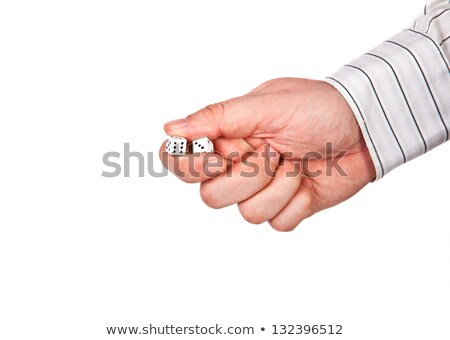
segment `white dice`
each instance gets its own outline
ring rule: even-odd
[[[187,150],[187,141],[185,138],[181,137],[173,136],[169,136],[166,141],[166,151],[171,155],[185,155]]]
[[[206,137],[204,137],[193,141],[192,146],[193,144],[193,153],[203,153],[214,152],[214,148],[213,143]]]

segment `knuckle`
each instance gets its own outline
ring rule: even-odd
[[[225,112],[225,107],[223,102],[218,102],[220,103],[216,103],[208,105],[203,109],[205,110],[214,115],[214,116],[221,115]]]
[[[275,230],[279,232],[290,232],[294,230],[301,221],[297,224],[295,225],[284,223],[274,220],[270,221],[269,222],[270,226]]]
[[[252,90],[250,93],[251,95],[252,93],[257,94],[262,93],[269,88],[270,88],[271,84],[274,81],[272,80],[268,80],[266,81],[265,81]]]
[[[248,222],[252,224],[259,224],[263,223],[268,220],[267,219],[262,211],[256,207],[249,204],[241,203],[238,206],[240,212],[243,218]]]
[[[218,196],[215,192],[214,190],[208,182],[206,182],[201,184],[200,189],[200,194],[201,198],[205,204],[209,207],[214,209],[218,209],[222,207]]]
[[[275,91],[280,88],[284,86],[285,82],[285,78],[273,78],[275,79],[270,79],[264,82],[257,87],[251,92],[262,92]]]
[[[225,114],[225,108],[227,101],[208,105],[193,115],[190,116],[194,116],[199,119],[209,125],[217,127],[220,131],[221,124],[223,123],[223,118]],[[192,119],[194,118],[189,116],[188,119]]]
[[[261,87],[265,88],[269,88],[274,87],[278,85],[279,85],[282,80],[282,78],[274,78],[266,81],[261,84]]]
[[[271,181],[272,177],[270,173],[268,173],[268,170],[264,168],[264,164],[259,170],[256,175],[256,178],[255,178],[261,188],[265,186]]]
[[[195,177],[185,176],[183,177],[177,177],[183,182],[189,184],[194,184],[199,182],[199,181],[198,177]]]

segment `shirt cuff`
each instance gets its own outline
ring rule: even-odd
[[[394,36],[377,47],[346,65],[325,80],[342,94],[352,109],[358,121],[376,170],[376,181],[395,168],[425,153],[449,139],[450,119],[450,72],[449,63],[439,45],[430,37],[420,32],[408,29]]]

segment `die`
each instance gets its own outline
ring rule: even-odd
[[[214,152],[214,148],[213,143],[206,137],[204,137],[193,141],[192,146],[193,144],[193,153],[197,153]]]
[[[185,138],[181,137],[173,136],[169,136],[166,140],[166,151],[171,155],[184,155],[186,154],[187,146],[187,141]]]

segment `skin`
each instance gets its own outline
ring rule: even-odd
[[[246,95],[208,106],[183,119],[167,123],[164,128],[168,135],[182,136],[191,141],[205,136],[214,141],[216,154],[189,155],[181,157],[171,157],[164,151],[165,143],[161,146],[160,155],[163,165],[184,181],[190,183],[201,182],[200,195],[207,205],[216,209],[236,204],[245,220],[254,224],[267,222],[277,231],[291,231],[305,219],[320,211],[347,200],[375,178],[375,170],[360,129],[351,109],[339,92],[327,83],[321,81],[293,78],[283,78],[267,81]],[[330,174],[326,175],[326,165],[329,160],[337,156],[338,164],[345,171],[346,177],[334,169]],[[260,170],[255,176],[244,176],[255,169],[248,164],[258,165]],[[326,154],[325,142],[332,142],[333,148],[331,153]],[[285,176],[296,168],[297,176]],[[196,170],[197,174],[187,171],[189,167]],[[314,159],[310,159],[311,152],[315,154]],[[319,176],[316,170],[323,171]],[[211,163],[216,166],[207,168]],[[342,157],[342,151],[347,151]]]

